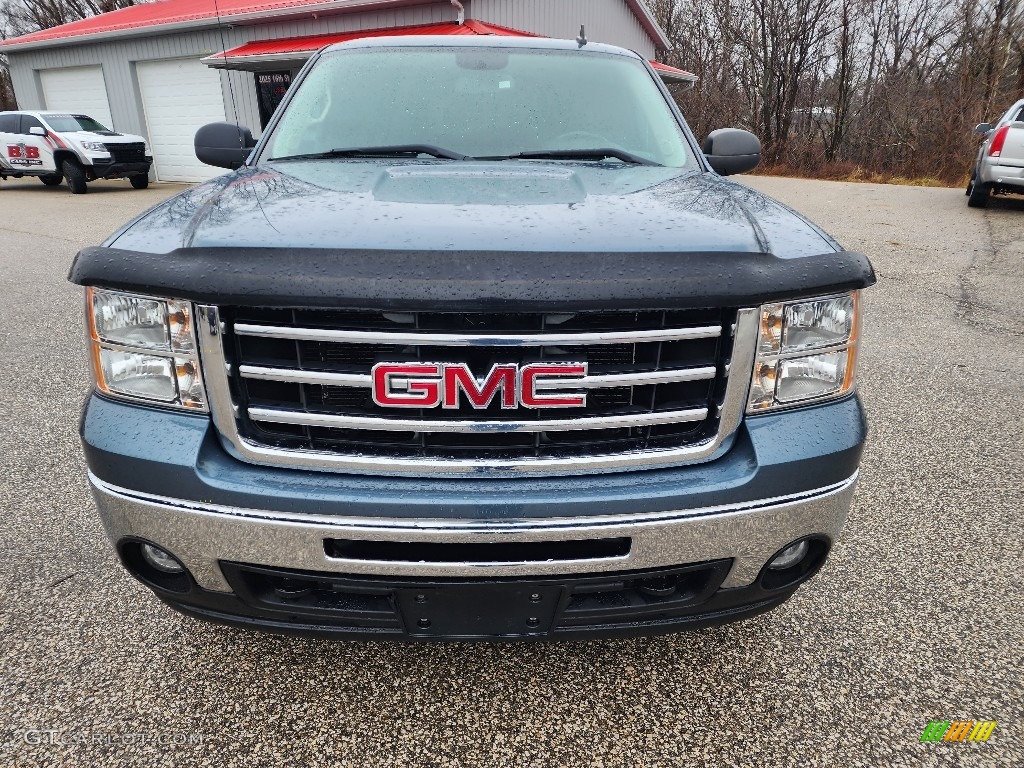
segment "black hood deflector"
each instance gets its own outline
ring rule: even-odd
[[[401,251],[312,249],[190,248],[159,255],[94,246],[78,253],[68,277],[74,283],[224,305],[401,310],[494,311],[501,308],[521,311],[662,309],[725,306],[753,306],[764,302],[867,287],[876,282],[871,264],[863,254],[843,252],[788,259],[757,253],[612,253],[461,251]]]

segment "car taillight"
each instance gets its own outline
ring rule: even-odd
[[[988,155],[992,157],[1000,157],[1010,126],[1004,126],[996,131],[995,135],[993,137],[989,150]]]

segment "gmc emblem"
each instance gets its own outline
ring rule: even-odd
[[[466,364],[448,363],[377,363],[372,370],[372,394],[374,402],[381,407],[430,409],[440,406],[445,409],[458,409],[464,400],[475,409],[485,409],[498,397],[502,409],[529,408],[533,409],[585,407],[587,394],[568,391],[573,389],[574,381],[587,375],[587,363],[537,363],[521,366],[514,364],[496,364],[483,379],[476,378]]]

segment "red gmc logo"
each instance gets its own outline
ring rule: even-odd
[[[514,364],[496,364],[483,379],[476,378],[466,364],[446,363],[379,363],[372,368],[373,387],[372,394],[374,402],[382,407],[431,409],[440,406],[446,409],[458,409],[464,402],[476,409],[485,409],[498,397],[502,409],[529,408],[535,409],[585,407],[587,394],[565,391],[579,388],[579,379],[587,375],[587,363],[538,363],[521,366]]]

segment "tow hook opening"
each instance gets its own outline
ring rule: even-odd
[[[666,598],[675,594],[680,585],[680,578],[677,574],[668,576],[662,576],[643,579],[638,580],[635,585],[639,592],[649,597],[658,598]]]
[[[795,540],[771,556],[763,568],[758,581],[765,590],[775,590],[792,587],[814,575],[824,564],[831,546],[831,541],[825,536],[818,535]]]
[[[190,591],[193,581],[188,570],[174,554],[152,542],[140,539],[123,539],[118,546],[118,551],[123,564],[130,573],[148,586],[154,589],[178,593],[185,593]]]

